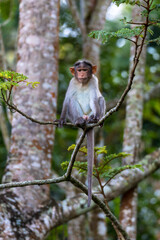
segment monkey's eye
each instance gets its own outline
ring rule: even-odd
[[[82,72],[87,72],[89,70],[87,69],[79,69],[77,71],[79,72],[84,71]]]

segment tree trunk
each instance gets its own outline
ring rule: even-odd
[[[145,63],[146,49],[144,46],[142,53],[139,64],[136,71],[136,76],[135,76],[132,88],[129,92],[127,97],[126,110],[126,118],[124,134],[123,147],[123,151],[127,153],[132,154],[129,156],[123,160],[123,164],[134,164],[139,161],[140,146],[141,138],[142,125],[143,109],[143,87],[145,68]],[[128,234],[131,240],[136,240],[137,211],[137,190],[138,189],[134,188],[125,193],[122,197],[121,203],[120,214],[120,221],[122,225]],[[142,20],[141,17],[139,7],[135,6],[133,9],[133,22],[139,22]],[[133,59],[134,51],[134,47],[132,44],[131,49],[131,59]]]
[[[58,72],[58,36],[59,4],[59,0],[49,0],[29,1],[21,0],[20,5],[19,40],[18,41],[18,53],[17,72],[22,73],[28,77],[29,81],[40,81],[39,87],[35,88],[21,86],[20,88],[15,89],[13,100],[14,104],[24,112],[31,116],[40,120],[51,120],[55,119],[56,113],[57,90]],[[34,123],[24,118],[17,112],[13,114],[11,140],[11,146],[6,168],[3,178],[3,182],[20,181],[38,179],[45,179],[50,177],[51,160],[52,154],[51,155],[54,139],[54,132],[55,128],[51,125],[42,126]],[[0,217],[3,222],[0,226],[0,239],[41,239],[41,230],[34,232],[28,231],[27,225],[24,232],[25,223],[43,206],[45,202],[49,200],[50,193],[48,184],[43,186],[39,186],[9,189],[1,193],[2,204],[0,210]]]
[[[99,208],[95,209],[97,210],[92,211],[89,215],[90,232],[89,234],[90,238],[88,239],[101,240],[106,240],[107,238],[107,231],[106,216],[103,212],[99,210]]]

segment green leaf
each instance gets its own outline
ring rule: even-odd
[[[62,162],[61,165],[61,166],[63,170],[67,170],[68,164],[69,166],[69,161],[64,161],[66,162]]]
[[[79,151],[84,153],[87,154],[87,150],[86,146],[83,146],[83,147],[79,149]]]
[[[27,86],[32,85],[33,88],[37,87],[38,84],[40,84],[40,82],[27,82],[26,86],[27,84]]]
[[[117,6],[118,6],[123,3],[127,4],[134,5],[137,3],[137,4],[141,1],[136,0],[138,1],[130,0],[113,0],[114,4],[115,2]]]
[[[94,150],[97,155],[103,154],[107,154],[106,146],[102,146],[104,147],[94,147]]]
[[[25,75],[11,71],[1,71],[0,74],[0,78],[2,78],[6,81],[11,81],[19,83],[20,82],[25,82],[25,81],[27,78]]]
[[[105,30],[97,31],[91,31],[93,32],[89,33],[89,37],[98,39],[102,41],[102,43],[108,42],[111,38],[124,38],[130,40],[131,37],[132,39],[132,37],[140,35],[140,34],[143,30],[144,26],[140,26],[142,27],[136,27],[132,29],[128,28],[123,28],[119,30],[116,32],[106,32]]]
[[[160,45],[160,37],[158,37],[158,38],[147,41],[147,43],[155,42],[157,45]]]
[[[110,168],[108,164],[115,159],[120,158],[124,158],[128,156],[129,156],[131,155],[124,152],[121,152],[117,154],[112,154],[105,156],[99,164],[98,169],[97,167],[98,172],[102,174],[103,173],[107,171],[109,167]]]
[[[148,32],[153,36],[154,34],[153,30],[150,28],[148,28]]]
[[[69,146],[67,150],[70,151],[74,150],[76,145],[75,144],[71,144],[73,145]]]
[[[138,168],[143,171],[145,170],[142,168],[142,165],[138,164],[134,165],[126,165],[121,167],[113,168],[110,170],[106,172],[103,172],[100,176],[104,178],[108,178],[108,182],[110,180],[118,174],[127,169],[134,169]]]
[[[87,162],[84,162],[76,161],[74,164],[73,168],[78,170],[80,172],[78,173],[85,174],[87,173]],[[62,169],[66,171],[69,164],[69,161],[66,161],[62,163],[61,164]]]
[[[69,151],[73,151],[75,149],[76,145],[75,144],[71,144],[73,145],[69,146],[67,150]],[[86,146],[83,146],[83,147],[79,149],[79,151],[84,153],[87,154],[87,150]]]
[[[125,17],[122,19],[120,19],[120,22],[124,23],[122,24],[127,24],[127,18]]]
[[[148,16],[148,12],[149,11],[145,10],[141,12],[142,17],[147,17]]]

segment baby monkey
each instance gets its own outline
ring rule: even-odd
[[[104,98],[100,92],[98,84],[98,78],[94,75],[97,69],[97,66],[93,65],[90,61],[86,60],[78,60],[74,65],[74,66],[70,68],[71,74],[72,72],[73,77],[70,82],[64,101],[60,119],[58,124],[60,128],[65,124],[67,119],[77,126],[81,127],[83,128],[86,124],[90,123],[94,123],[98,122],[101,117],[105,114],[106,107]],[[88,154],[87,152],[88,164],[88,206],[90,206],[92,195],[92,176],[94,157],[94,129],[90,129],[87,133],[87,144]]]

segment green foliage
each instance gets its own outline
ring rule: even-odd
[[[94,148],[95,162],[97,162],[97,157],[101,154],[106,155],[100,159],[99,163],[95,164],[98,166],[94,166],[93,169],[93,175],[97,178],[101,177],[107,179],[107,183],[109,181],[119,173],[127,169],[131,169],[140,168],[142,171],[141,165],[138,164],[134,165],[127,165],[120,167],[115,167],[113,168],[108,164],[115,159],[124,158],[131,155],[124,152],[121,152],[117,154],[111,154],[107,155],[107,154],[106,146],[101,147],[96,147]],[[76,161],[73,168],[77,169],[81,174],[86,175],[87,171],[87,162],[84,162]],[[62,169],[66,171],[69,164],[69,161],[66,161],[61,164]],[[87,151],[86,147],[82,147],[79,151],[85,153],[86,155]],[[68,151],[74,150],[75,146],[75,143],[68,148]]]
[[[33,86],[31,87],[34,88],[38,86],[39,83],[40,85],[40,82],[27,82],[27,87],[29,85]]]
[[[149,33],[153,36],[154,34],[153,30],[150,28],[147,29]]]
[[[87,154],[87,149],[84,145],[83,147],[79,149],[79,153],[80,152]],[[76,145],[74,144],[73,143],[70,147],[69,146],[67,150],[70,151],[74,150]]]
[[[111,38],[124,38],[130,40],[133,36],[137,36],[140,35],[143,29],[143,27],[136,27],[132,29],[128,28],[123,28],[119,30],[116,32],[108,32],[104,30],[98,31],[92,31],[89,35],[89,37],[95,38],[101,40],[103,44],[104,43],[108,42]]]
[[[26,81],[27,77],[24,75],[16,72],[10,71],[1,71],[0,74],[0,90],[1,90],[5,91],[10,90],[15,86],[19,86],[20,83],[24,83],[24,81],[27,85],[31,84],[34,89],[39,83],[40,82],[28,82]]]
[[[104,147],[94,147],[94,150],[97,155],[103,154],[107,154],[106,146],[102,146]]]
[[[117,6],[118,6],[123,3],[132,5],[139,4],[140,4],[140,1],[138,0],[137,1],[133,0],[113,0],[114,4],[115,2]]]
[[[104,178],[107,178],[108,180],[107,182],[111,180],[113,178],[118,174],[123,171],[127,169],[134,169],[138,168],[142,170],[143,170],[141,165],[140,164],[137,164],[133,165],[126,165],[121,167],[117,167],[112,169],[110,169],[107,171],[105,172],[104,170],[103,172],[100,176]]]
[[[148,43],[157,43],[155,44],[160,45],[160,37],[153,39],[148,41]]]
[[[77,161],[74,163],[74,167],[73,168],[78,170],[79,172],[80,173],[84,175],[86,175],[87,169],[87,162],[83,162]],[[66,171],[69,164],[69,161],[64,161],[66,162],[62,162],[61,165],[61,167],[64,168],[62,169]]]
[[[105,173],[105,172],[108,168],[108,164],[112,161],[118,158],[124,158],[128,156],[129,156],[131,155],[123,152],[120,153],[116,154],[114,154],[106,155],[106,156],[102,158],[99,164],[98,168],[98,172],[101,174]]]

